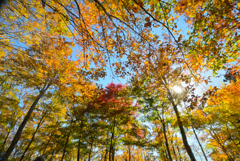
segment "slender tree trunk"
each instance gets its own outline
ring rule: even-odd
[[[108,146],[107,146],[106,147],[106,151],[104,161],[107,161],[108,150]],[[107,131],[107,133],[107,145],[108,145],[108,138],[109,136]]]
[[[80,146],[81,142],[79,137],[78,144],[78,150],[77,157],[77,161],[80,161],[80,152],[81,144]]]
[[[15,150],[13,154],[13,157],[12,157],[14,161],[14,159],[17,153],[20,149],[18,148],[16,149]]]
[[[174,155],[176,157],[176,161],[178,160],[178,158],[174,147],[173,136],[172,134],[170,141],[171,142]],[[169,135],[170,137],[170,132]]]
[[[81,160],[80,159],[80,155],[81,143],[81,136],[78,141],[78,148],[77,161]],[[83,118],[81,121],[80,129],[80,133],[82,133],[83,123]]]
[[[178,155],[179,161],[182,161],[180,150],[178,145],[176,146],[178,151]]]
[[[231,142],[235,145],[237,150],[240,151],[239,147],[238,146],[238,142],[237,144],[233,138],[232,139],[232,134],[230,130],[228,129],[230,129],[228,125],[226,123],[226,127],[229,134],[228,137],[229,140],[231,140]]]
[[[32,113],[36,106],[38,102],[44,94],[49,87],[51,85],[47,85],[46,87],[42,89],[37,97],[31,106],[27,114],[22,122],[19,127],[16,134],[15,135],[10,146],[7,150],[5,154],[3,156],[1,161],[7,161],[12,152],[14,148],[18,142],[22,133],[23,130]]]
[[[129,159],[129,161],[131,161],[131,153],[130,144],[128,147]]]
[[[168,153],[166,149],[164,151],[165,156],[166,156],[164,160],[168,161],[169,160],[168,155]]]
[[[108,161],[107,160],[108,148],[106,146],[106,153],[105,151],[104,161]]]
[[[115,147],[113,145],[112,150],[112,161],[114,161],[115,157],[114,159],[115,155]]]
[[[104,159],[104,155],[103,157],[104,152],[104,148],[101,144],[101,160]]]
[[[69,140],[71,134],[71,130],[70,130],[67,136],[67,137],[64,147],[63,154],[61,160],[62,161],[64,160],[64,155],[65,157],[66,150]],[[70,128],[71,128],[73,121],[73,119],[71,119]]]
[[[162,121],[163,129],[164,133],[165,143],[167,150],[168,156],[170,161],[172,161],[172,157],[170,151],[167,137],[166,133],[166,129],[164,120]]]
[[[163,118],[161,117],[157,108],[155,108],[155,110],[157,113],[162,124],[163,128],[165,141],[165,145],[167,149],[167,153],[170,161],[172,161],[172,157],[170,151],[167,137],[166,133],[166,129],[164,117]]]
[[[227,156],[230,161],[234,161],[234,160],[228,153],[224,146],[221,142],[216,133],[212,130],[213,131],[209,131],[211,135],[217,142],[221,147],[223,151]]]
[[[42,157],[44,155],[47,148],[51,140],[53,135],[52,134],[51,132],[50,137],[42,153]]]
[[[67,136],[66,142],[65,143],[63,152],[61,160],[62,161],[64,160],[64,158],[66,151],[67,146],[69,139],[70,135],[70,131],[69,134]]]
[[[196,160],[191,148],[188,143],[185,131],[184,130],[182,122],[180,118],[179,112],[178,111],[177,106],[172,107],[174,108],[175,114],[176,114],[178,123],[180,130],[183,142],[186,150],[191,160],[192,161],[196,161]]]
[[[176,161],[178,161],[178,160],[174,146],[172,146],[173,153],[176,158]],[[173,143],[172,141],[172,145],[175,145]]]
[[[91,159],[91,155],[93,144],[93,136],[92,138],[91,145],[89,154],[88,161],[92,160]]]
[[[2,145],[2,148],[0,149],[4,150],[5,145],[9,136],[11,132],[11,128],[9,131],[10,132],[8,132],[6,137]]]
[[[42,125],[44,117],[45,117],[45,113],[44,113],[40,120],[36,129],[29,143],[21,157],[20,161],[22,161],[24,157],[30,146],[34,140],[36,134],[41,125]]]
[[[109,161],[111,161],[112,157],[111,158],[112,150],[112,142],[111,140],[109,151]]]
[[[115,118],[114,116],[113,126],[111,139],[110,143],[111,141],[110,145],[109,156],[109,161],[114,161],[114,156],[113,152],[114,154],[113,149],[113,142],[114,136],[115,122]],[[111,156],[112,154],[112,158]]]
[[[49,139],[46,145],[43,149],[44,149],[42,153],[42,157],[44,155],[46,151],[48,146],[49,146],[49,142],[50,143],[53,136],[54,130],[50,133],[50,135]],[[57,121],[56,126],[57,126],[61,123]],[[48,156],[47,155],[45,159],[47,159]]]
[[[184,130],[183,124],[181,120],[179,112],[177,106],[174,101],[171,93],[169,89],[166,86],[166,88],[168,91],[169,99],[172,105],[177,118],[178,125],[180,129],[180,131],[184,145],[187,152],[191,161],[196,161],[196,160],[191,148],[188,143],[185,131]]]
[[[110,144],[109,152],[108,156],[109,154],[109,161],[111,161],[112,157],[111,159],[111,153],[112,149],[111,151],[112,147]]]
[[[197,135],[194,127],[192,126],[193,131],[199,145],[203,154],[206,161],[208,161],[207,157],[203,148]]]

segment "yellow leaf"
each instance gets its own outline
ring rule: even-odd
[[[213,89],[211,85],[209,87],[211,91]]]

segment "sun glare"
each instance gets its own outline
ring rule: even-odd
[[[182,92],[182,88],[178,86],[174,86],[173,89],[175,92],[180,93]]]

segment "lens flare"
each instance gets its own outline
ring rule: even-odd
[[[173,89],[175,92],[180,93],[182,92],[182,88],[178,86],[174,86]]]

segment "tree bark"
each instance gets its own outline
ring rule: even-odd
[[[108,148],[108,147],[107,145],[106,147],[106,151],[104,161],[107,161]],[[107,131],[107,144],[108,146],[108,136],[109,136]]]
[[[114,136],[115,122],[115,118],[114,116],[113,126],[111,140],[110,148],[109,153],[109,161],[114,161],[114,155],[113,142]],[[112,156],[112,157],[111,158],[111,156]]]
[[[20,161],[22,161],[24,157],[30,146],[34,140],[36,134],[41,125],[42,125],[44,117],[45,117],[45,113],[44,113],[40,120],[36,129],[29,143],[21,157]]]
[[[48,156],[48,154],[46,157],[45,153],[47,149],[47,148],[49,145],[53,137],[54,130],[49,133],[50,134],[49,139],[47,143],[43,149],[42,156],[45,156],[46,161]],[[57,126],[61,123],[57,121],[56,126]],[[40,152],[39,152],[40,154],[42,153]],[[41,151],[42,151],[42,150],[41,149]]]
[[[12,157],[14,161],[14,159],[17,154],[19,150],[20,152],[20,148],[17,147],[14,152]]]
[[[9,131],[10,132],[8,132],[6,137],[4,141],[0,150],[4,150],[5,145],[9,136],[11,132],[11,128]]]
[[[167,137],[166,132],[166,128],[164,120],[165,119],[161,117],[158,111],[159,110],[155,108],[155,110],[157,113],[162,124],[163,128],[165,141],[165,145],[167,149],[167,153],[170,161],[172,161],[172,157],[170,151]]]
[[[177,106],[174,101],[171,93],[169,89],[165,86],[168,92],[169,97],[169,101],[170,101],[172,105],[177,118],[178,125],[180,129],[180,131],[184,145],[185,148],[188,154],[190,159],[192,160],[190,161],[196,161],[196,160],[191,148],[188,143],[185,131],[184,130],[183,124],[181,120],[179,112]]]
[[[208,161],[207,157],[203,148],[196,133],[195,128],[192,126],[193,131],[199,145],[203,154],[206,161]]]
[[[53,133],[51,133],[48,141],[42,153],[42,157],[44,155],[47,148],[51,140],[53,135],[51,134]]]
[[[115,157],[114,159],[115,155],[115,148],[116,147],[112,146],[112,161],[114,161]]]
[[[185,131],[184,130],[181,119],[180,120],[180,116],[176,105],[174,105],[174,108],[173,106],[176,116],[177,116],[177,120],[180,130],[183,142],[186,150],[191,160],[192,161],[196,161],[196,160],[191,148],[188,143]]]
[[[61,160],[62,161],[64,160],[64,157],[65,155],[68,142],[69,141],[70,133],[68,135],[65,143],[63,152]]]
[[[180,150],[178,145],[176,146],[177,148],[179,161],[182,161],[181,156]]]
[[[176,161],[179,161],[177,160],[178,158],[174,147],[173,136],[172,134],[170,141],[172,145],[172,147],[173,153],[176,158]],[[168,133],[169,135],[170,137],[170,133]]]
[[[106,146],[106,153],[105,151],[104,161],[108,161],[107,160],[108,148]]]
[[[77,161],[80,161],[80,148],[82,147],[80,145],[81,141],[80,143],[80,139],[79,137],[78,144],[78,150],[77,157]]]
[[[131,161],[131,152],[130,145],[128,146],[129,156],[129,161]]]
[[[92,138],[91,145],[89,154],[88,161],[92,160],[91,159],[91,155],[93,144],[93,136]]]
[[[66,151],[67,145],[71,134],[71,130],[70,130],[67,136],[67,137],[64,147],[63,154],[61,160],[62,161],[64,160],[64,158]],[[73,119],[71,119],[70,128],[71,128],[73,121]]]
[[[178,145],[176,146],[177,148],[179,161],[182,161],[180,149]]]
[[[80,152],[81,144],[80,146],[81,141],[79,137],[78,144],[78,150],[77,157],[77,161],[80,161]],[[82,133],[83,123],[83,118],[81,121],[80,130],[80,135]]]
[[[48,85],[40,91],[39,95],[37,97],[31,106],[27,114],[22,122],[19,127],[16,134],[15,135],[10,146],[7,150],[5,154],[3,156],[1,161],[7,161],[12,152],[13,152],[14,148],[18,142],[22,133],[23,130],[32,113],[36,106],[39,101],[46,91],[50,86],[50,84]]]
[[[211,129],[212,131],[209,130],[210,133],[214,140],[215,139],[217,142],[221,147],[223,151],[227,156],[230,161],[234,161],[234,159],[230,156],[232,155],[229,155],[226,149],[222,143],[221,142],[216,133]]]
[[[45,161],[44,157],[43,156],[39,156],[33,161]]]

